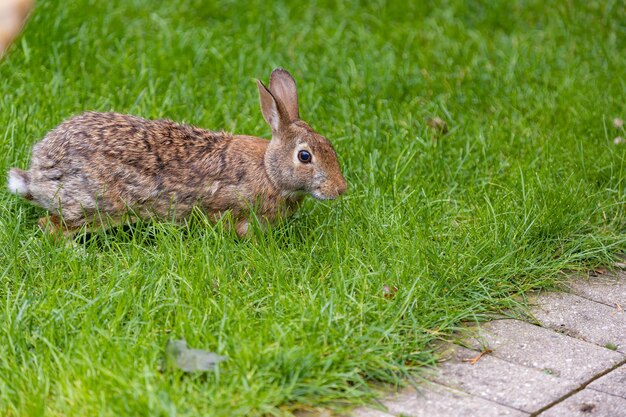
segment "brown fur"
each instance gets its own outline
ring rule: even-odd
[[[269,90],[259,83],[263,114],[272,127],[273,135],[271,141],[255,137],[213,132],[164,120],[147,120],[129,115],[88,112],[65,121],[34,146],[30,171],[11,169],[9,179],[25,185],[22,190],[10,190],[18,193],[50,211],[50,220],[40,220],[42,228],[52,231],[62,229],[70,232],[85,224],[92,227],[103,226],[104,220],[117,222],[129,212],[131,217],[182,220],[197,206],[215,221],[229,210],[236,222],[237,233],[244,236],[248,230],[248,219],[252,209],[262,221],[269,223],[295,211],[306,192],[320,199],[337,197],[345,191],[346,185],[331,144],[302,121],[291,116],[297,109],[297,98],[294,79],[285,70],[276,69],[271,76],[280,87],[273,90],[271,80]],[[311,163],[302,163],[297,158],[297,152],[303,148],[314,157]]]

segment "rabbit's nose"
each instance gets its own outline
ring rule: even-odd
[[[346,192],[347,188],[347,182],[344,180],[336,189],[337,195],[340,195]]]

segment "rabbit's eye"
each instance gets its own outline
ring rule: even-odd
[[[305,150],[302,150],[298,152],[298,157],[299,161],[303,163],[307,163],[311,162],[312,158],[311,153]]]

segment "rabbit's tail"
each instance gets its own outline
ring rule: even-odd
[[[9,191],[13,193],[21,196],[27,199],[32,199],[32,195],[30,191],[30,173],[26,171],[16,168],[11,168],[8,173],[8,187]]]

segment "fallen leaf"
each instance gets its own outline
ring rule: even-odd
[[[624,122],[622,119],[618,118],[614,118],[613,120],[613,124],[614,128],[619,129],[623,127],[624,126]]]
[[[448,133],[448,127],[445,121],[442,119],[438,117],[434,117],[432,118],[428,118],[426,121],[428,126],[435,130],[439,133],[444,134],[444,135]]]
[[[607,269],[603,267],[599,267],[594,270],[590,271],[589,275],[594,277],[597,276],[602,275],[607,273],[608,271]]]
[[[186,340],[169,340],[165,350],[165,369],[179,369],[186,373],[194,372],[209,371],[214,369],[216,364],[227,359],[225,356],[220,356],[215,353],[197,349],[188,348]]]
[[[393,299],[395,296],[398,290],[399,289],[395,286],[390,286],[386,284],[383,287],[383,294],[384,298],[389,299]]]
[[[482,351],[476,356],[472,358],[466,359],[464,359],[465,362],[469,362],[472,366],[473,365],[479,361],[485,354],[488,354],[494,352],[490,349],[485,349]]]

